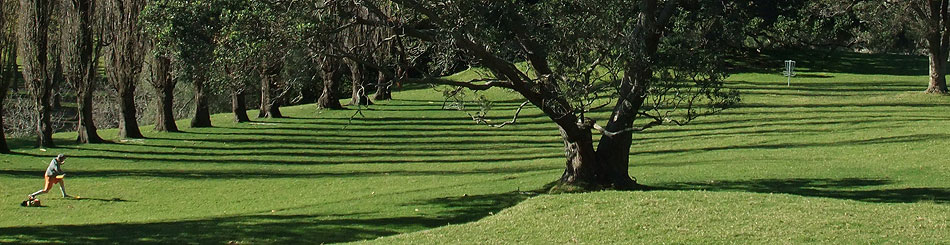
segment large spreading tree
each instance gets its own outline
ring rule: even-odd
[[[344,6],[320,8],[324,11],[349,11],[350,23],[368,26],[390,28],[395,36],[383,40],[395,40],[399,37],[455,48],[471,59],[473,64],[490,70],[486,78],[470,81],[454,81],[431,76],[413,79],[404,78],[400,81],[451,85],[476,90],[498,87],[514,91],[540,110],[557,125],[564,142],[566,158],[565,170],[559,181],[559,187],[636,189],[641,186],[628,174],[630,149],[633,145],[632,134],[641,130],[665,123],[685,124],[699,116],[720,111],[738,100],[737,94],[723,88],[722,79],[726,76],[723,64],[724,45],[731,37],[730,32],[734,27],[723,17],[734,4],[702,1],[617,1],[607,0],[567,1],[497,1],[493,0],[449,2],[437,1],[402,0],[384,1],[358,0]],[[326,49],[328,55],[347,59],[384,71],[384,67],[345,49]],[[612,103],[611,115],[599,122],[589,112]],[[400,11],[382,11],[389,4],[395,4]],[[594,145],[594,132],[601,134],[599,144]],[[527,62],[528,70],[518,69],[520,62]],[[363,18],[362,12],[369,13],[372,18]]]

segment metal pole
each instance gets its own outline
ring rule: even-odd
[[[786,70],[784,75],[787,76],[787,86],[791,87],[790,86],[790,79],[793,75],[794,69],[794,61],[790,60],[785,60]]]

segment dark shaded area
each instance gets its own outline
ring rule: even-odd
[[[793,80],[791,85],[789,86],[782,80],[760,82],[744,81],[728,81],[728,87],[736,89],[740,89],[743,94],[749,92],[749,90],[760,91],[765,94],[785,95],[785,93],[796,92],[802,95],[828,94],[835,93],[833,96],[852,94],[861,94],[866,96],[869,93],[901,92],[914,91],[920,88],[920,84],[910,84],[903,82],[837,82],[820,83],[811,81],[803,83]]]
[[[439,215],[440,218],[451,222],[442,225],[465,223],[478,220],[489,215],[496,214],[502,210],[509,207],[514,206],[528,198],[536,195],[544,189],[540,189],[528,192],[519,192],[521,191],[502,193],[470,196],[466,195],[455,197],[446,197],[433,199],[425,202],[417,203],[421,205],[434,205],[451,210],[450,215]]]
[[[385,163],[390,164],[413,163],[499,163],[507,162],[559,158],[563,158],[563,153],[512,154],[510,155],[491,155],[487,157],[459,159],[458,157],[445,156],[441,158],[415,159],[384,158],[372,159],[349,159],[345,160],[324,158],[330,154],[318,153],[306,153],[296,154],[296,156],[312,157],[306,160],[272,159],[264,159],[260,158],[256,159],[242,158],[211,159],[200,157],[201,153],[193,153],[191,158],[185,159],[173,156],[161,157],[161,153],[156,153],[151,156],[96,156],[93,158],[103,159],[122,160],[130,162],[137,162],[146,161],[170,163],[201,163],[216,164],[227,163],[234,164],[297,165],[329,165],[352,164],[362,164]],[[11,153],[13,154],[43,157],[38,155],[19,153]],[[266,157],[266,154],[258,154]],[[280,154],[274,154],[273,157]]]
[[[736,191],[760,193],[780,193],[811,197],[817,197],[841,199],[878,203],[900,203],[931,202],[941,204],[950,203],[950,188],[931,188],[917,187],[882,189],[867,189],[872,187],[888,185],[894,183],[890,180],[855,178],[833,179],[820,178],[816,179],[762,179],[743,181],[718,181],[675,183],[661,184],[656,186],[656,190],[694,190],[717,191]]]
[[[93,198],[87,197],[84,197],[76,199],[73,200],[82,201],[90,201],[109,202],[135,202],[133,201],[132,201],[120,198],[101,198],[91,197]]]
[[[832,78],[835,77],[830,75],[816,74],[796,74],[795,78],[796,77],[803,78]]]
[[[849,146],[862,145],[915,142],[920,141],[946,139],[950,136],[950,134],[914,134],[916,135],[892,136],[867,139],[849,140],[844,140],[828,142],[823,142],[803,143],[799,142],[791,143],[775,143],[761,144],[739,145],[732,145],[708,147],[659,150],[654,150],[640,151],[632,150],[630,154],[658,154],[681,153],[703,151],[732,150],[737,149],[783,149],[796,148],[819,147]]]
[[[417,204],[423,206],[439,206],[448,211],[435,214],[423,214],[391,218],[359,218],[373,215],[364,213],[347,214],[285,215],[275,213],[251,214],[205,219],[167,222],[81,225],[67,225],[0,228],[0,234],[8,234],[18,242],[46,241],[56,243],[60,242],[77,243],[100,243],[104,242],[123,244],[155,243],[172,244],[217,244],[235,242],[290,244],[305,241],[309,244],[336,243],[363,240],[397,234],[405,231],[407,227],[432,228],[452,224],[472,222],[508,207],[513,206],[531,196],[520,191],[494,194],[433,199]]]
[[[521,167],[500,166],[495,168],[491,168],[467,170],[449,170],[411,171],[407,170],[387,171],[367,171],[357,172],[353,171],[341,172],[314,172],[310,173],[295,171],[271,171],[255,170],[251,171],[231,170],[108,170],[87,171],[79,170],[69,172],[70,178],[101,178],[105,177],[112,178],[121,177],[144,178],[165,178],[199,180],[214,179],[263,179],[286,178],[319,178],[323,177],[350,178],[381,176],[443,176],[447,177],[460,175],[497,174],[509,174],[556,170],[561,169],[541,166]],[[0,176],[7,176],[25,178],[32,178],[42,174],[42,171],[10,170],[0,170]],[[111,198],[106,201],[116,201]]]
[[[384,149],[369,147],[356,147],[334,146],[290,148],[286,147],[271,146],[252,149],[218,149],[224,152],[195,152],[191,151],[157,152],[145,150],[99,149],[80,149],[93,155],[87,156],[77,155],[75,156],[87,158],[103,158],[93,152],[164,156],[192,157],[198,154],[205,156],[214,156],[221,161],[228,162],[238,158],[240,163],[240,157],[391,157],[396,155],[390,151],[400,149]],[[472,153],[485,153],[478,151],[492,150],[492,147],[478,148],[472,148],[458,147],[454,149],[438,148],[432,147],[433,152],[406,149],[400,152],[397,156],[410,157],[457,157],[461,155]],[[536,144],[531,146],[498,150],[496,154],[532,154],[549,151],[558,145],[552,144]],[[174,148],[201,150],[206,148],[180,147]],[[160,148],[171,148],[173,147],[156,146]],[[347,151],[345,152],[327,152],[329,151]],[[417,145],[426,145],[419,142]],[[135,157],[129,157],[133,161]],[[411,159],[404,162],[412,162]]]
[[[887,125],[861,126],[865,124],[876,124],[888,122],[917,121],[943,121],[950,120],[950,117],[938,116],[897,116],[893,115],[885,116],[872,115],[859,117],[852,116],[846,117],[836,117],[830,116],[775,118],[763,118],[754,120],[744,119],[703,122],[702,125],[712,127],[694,128],[662,128],[644,132],[640,135],[649,135],[648,139],[680,138],[687,136],[725,136],[737,134],[762,134],[775,132],[782,133],[799,133],[816,131],[827,132],[827,129],[820,129],[808,128],[813,126],[847,125],[846,131],[857,131],[866,129],[887,128]],[[683,135],[657,136],[651,134],[658,134],[665,132],[687,132],[691,134]],[[796,127],[781,129],[764,129],[764,127]],[[721,132],[723,130],[749,129],[745,131],[733,131]],[[787,113],[774,113],[773,115],[781,116]],[[826,112],[831,115],[837,112]],[[802,114],[800,113],[788,112],[792,114]],[[736,113],[737,116],[744,113]]]
[[[850,52],[819,50],[771,50],[760,54],[752,53],[739,57],[734,58],[732,64],[736,72],[751,72],[781,74],[785,60],[795,60],[798,71],[860,74],[903,75],[927,76],[928,72],[928,60],[927,56],[892,54],[866,54]]]

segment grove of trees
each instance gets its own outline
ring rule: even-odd
[[[360,107],[391,98],[395,84],[422,83],[476,91],[498,88],[516,92],[526,103],[538,108],[557,126],[564,143],[565,169],[556,188],[629,189],[641,188],[628,172],[634,133],[663,124],[686,124],[701,116],[717,113],[739,102],[739,93],[723,86],[730,68],[727,61],[764,49],[795,48],[831,48],[852,51],[890,52],[909,51],[930,56],[929,93],[947,93],[946,70],[950,49],[949,1],[870,1],[848,0],[783,1],[605,0],[489,0],[453,1],[423,0],[208,0],[202,1],[180,0],[0,0],[0,112],[9,91],[27,88],[31,97],[34,132],[39,147],[54,147],[51,96],[55,94],[74,96],[77,103],[75,128],[80,143],[103,143],[97,131],[95,100],[97,94],[114,99],[119,138],[144,138],[138,124],[146,117],[158,131],[179,132],[175,122],[181,114],[190,114],[190,127],[212,127],[210,114],[230,109],[236,122],[249,122],[248,108],[259,107],[258,118],[282,117],[281,106],[316,102],[321,109],[343,109],[340,99],[349,94],[349,106]],[[487,69],[483,77],[466,82],[442,78],[467,66]],[[598,118],[590,112],[603,108],[610,109],[610,117]],[[8,152],[4,133],[0,129],[0,152]],[[142,105],[142,94],[148,94],[150,105]],[[58,75],[64,78],[63,86],[54,86]],[[137,88],[145,82],[151,90]],[[485,122],[484,117],[474,116],[475,121]]]

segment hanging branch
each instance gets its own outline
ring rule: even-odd
[[[514,116],[513,116],[512,120],[504,122],[500,124],[492,124],[486,119],[484,114],[473,115],[470,113],[466,113],[478,124],[484,123],[488,126],[496,128],[502,128],[508,125],[516,123],[519,116],[521,112],[526,105],[530,103],[530,101],[526,101],[521,104],[515,112]]]

